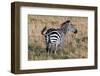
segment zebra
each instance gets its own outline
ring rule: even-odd
[[[47,29],[46,25],[41,32],[42,35],[44,35],[46,43],[46,50],[48,53],[51,52],[55,52],[56,53],[58,47],[59,47],[63,48],[64,44],[64,38],[67,32],[74,32],[76,35],[77,31],[77,30],[71,22],[72,21],[68,20],[62,23],[60,28],[54,29],[56,28],[51,28]]]

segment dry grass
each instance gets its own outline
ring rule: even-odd
[[[88,40],[87,31],[88,27],[87,29],[88,22],[88,18],[86,17],[73,17],[69,16],[71,17],[66,16],[62,17],[63,16],[42,16],[28,15],[28,60],[41,60],[56,59],[62,59],[77,58],[85,58],[87,57],[88,49],[87,51],[88,47],[87,48]],[[65,43],[64,50],[61,50],[56,53],[58,54],[53,54],[49,55],[44,51],[46,51],[45,46],[45,40],[43,35],[41,35],[41,31],[43,28],[43,27],[47,26],[49,28],[53,27],[54,28],[59,28],[61,23],[67,20],[71,20],[73,24],[75,24],[76,29],[77,27],[78,33],[76,34],[70,33],[66,35],[65,39]]]

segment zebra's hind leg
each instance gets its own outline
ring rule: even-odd
[[[51,53],[54,54],[55,54],[55,46],[53,44],[51,48]]]
[[[51,51],[51,44],[49,42],[46,46],[46,51],[47,55],[50,55]]]
[[[52,55],[53,50],[53,46],[50,42],[49,47],[49,54]]]
[[[46,47],[46,53],[50,52],[49,51],[49,49],[47,45]]]
[[[55,54],[57,54],[57,46],[59,45],[55,44]]]
[[[49,45],[46,46],[46,52],[48,56],[49,54]]]
[[[57,51],[56,46],[56,44],[52,44],[51,48],[52,50],[51,49],[52,54],[56,54],[56,49]]]

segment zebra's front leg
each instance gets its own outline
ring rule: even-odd
[[[61,51],[64,50],[64,36],[62,36],[61,41],[59,45],[59,47]]]
[[[60,50],[64,50],[64,43],[61,43],[60,48]]]

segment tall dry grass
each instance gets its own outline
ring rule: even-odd
[[[88,54],[87,55],[88,51],[87,49],[89,48],[87,47],[88,41],[88,34],[87,36],[88,32],[87,33],[88,26],[87,28],[88,24],[88,18],[86,17],[75,17],[63,16],[65,17],[61,16],[46,16],[32,15],[28,15],[28,59],[31,60],[41,60],[56,59],[62,59],[77,58],[86,58]],[[57,54],[53,54],[49,55],[44,51],[46,51],[45,47],[46,47],[45,43],[45,39],[43,35],[41,35],[41,31],[43,28],[43,27],[47,26],[49,28],[59,28],[61,23],[62,23],[67,20],[71,20],[71,21],[75,26],[75,27],[78,31],[78,33],[77,34],[69,33],[65,36],[64,47],[64,49],[57,52]]]

